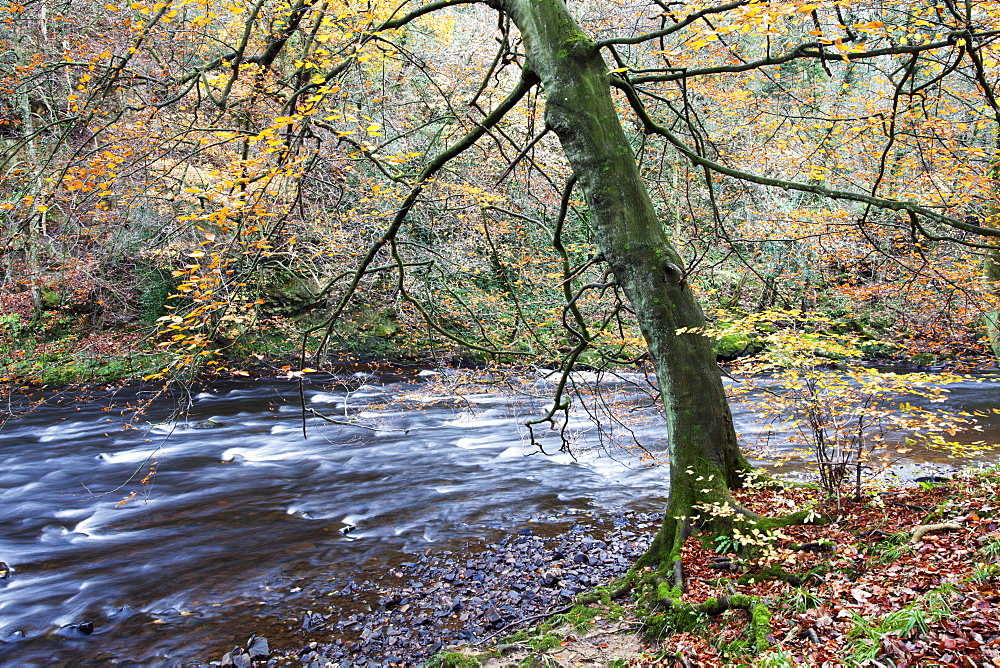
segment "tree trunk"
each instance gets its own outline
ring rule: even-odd
[[[703,313],[686,280],[684,266],[656,214],[611,97],[606,64],[594,44],[579,28],[562,0],[499,0],[499,8],[508,13],[523,35],[529,68],[540,78],[546,96],[545,121],[558,136],[589,207],[592,229],[601,251],[632,306],[651,355],[663,400],[669,439],[671,495],[663,525],[651,549],[640,563],[670,567],[677,556],[681,540],[677,517],[699,523],[695,506],[731,503],[729,489],[741,486],[741,472],[751,469],[739,450],[730,412],[710,339],[697,334],[677,334],[680,328],[699,328],[705,325]],[[714,523],[715,517],[702,515],[702,522]]]

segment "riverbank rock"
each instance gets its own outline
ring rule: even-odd
[[[265,658],[269,656],[271,652],[267,639],[263,637],[255,637],[249,645],[247,652],[251,658],[256,659]]]
[[[225,654],[217,665],[239,668],[249,668],[254,665],[264,665],[271,653],[267,638],[260,636],[251,636],[245,648],[237,647]]]
[[[224,655],[220,664],[222,666],[227,667],[231,666],[237,668],[250,668],[252,665],[252,661],[250,657],[246,652],[240,651],[235,651]]]

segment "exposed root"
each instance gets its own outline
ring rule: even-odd
[[[817,540],[819,541],[814,541],[792,546],[792,549],[799,551],[814,552],[836,552],[836,545],[832,542],[828,540]]]
[[[801,575],[795,573],[791,573],[776,565],[772,565],[764,568],[758,572],[745,574],[736,579],[739,584],[744,585],[768,581],[778,581],[785,582],[794,587],[801,587],[811,581],[821,584],[825,582],[821,574],[815,570],[811,570]]]
[[[959,530],[963,529],[962,525],[955,523],[943,523],[941,524],[924,525],[915,529],[910,540],[911,543],[916,543],[921,541],[924,535],[937,532]]]
[[[702,624],[705,615],[715,616],[732,609],[744,609],[750,614],[748,648],[756,654],[769,648],[767,637],[771,629],[770,611],[757,596],[733,595],[710,599],[700,603],[690,603],[680,600],[684,592],[684,573],[681,549],[694,529],[711,532],[716,535],[726,535],[738,530],[742,533],[763,532],[798,524],[824,524],[832,522],[833,518],[808,510],[777,518],[761,517],[737,505],[732,516],[716,517],[692,524],[668,510],[664,523],[649,550],[623,580],[634,588],[644,622],[652,635],[659,636],[669,632],[697,631]],[[812,578],[823,580],[819,575],[811,572],[802,576],[782,571],[749,576],[783,580],[798,587]],[[834,549],[832,544],[818,541],[797,547],[806,550],[826,551]]]
[[[611,601],[624,595],[632,589],[632,581],[627,574],[620,582],[608,587],[600,587],[589,593],[578,595],[571,604],[553,609],[546,612],[513,620],[503,626],[479,642],[484,644],[506,632],[529,623],[548,619],[557,615],[564,614],[581,605],[586,606],[598,603],[610,605]]]
[[[513,620],[499,628],[498,630],[481,640],[479,644],[485,644],[504,633],[533,621],[537,621],[550,618],[554,616],[568,612],[578,604],[574,603],[569,605],[552,609],[547,612],[534,615]]]
[[[664,630],[691,630],[697,627],[698,619],[703,615],[716,616],[732,609],[744,609],[750,614],[750,645],[754,653],[761,653],[770,647],[767,637],[771,630],[771,612],[761,601],[759,597],[744,595],[731,595],[712,599],[696,604],[684,602],[672,597],[661,598],[657,601],[658,607],[665,612],[655,620],[663,624]]]
[[[817,513],[812,510],[801,510],[783,517],[775,518],[757,518],[756,525],[759,529],[764,530],[786,527],[805,524],[820,525],[831,524],[837,519],[834,516],[822,513]]]

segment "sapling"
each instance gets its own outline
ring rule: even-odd
[[[746,400],[768,426],[761,438],[768,441],[776,431],[811,460],[823,489],[831,496],[839,499],[845,484],[860,498],[864,482],[900,458],[921,450],[934,450],[954,456],[972,456],[979,453],[983,442],[967,444],[948,439],[958,432],[975,429],[975,416],[948,410],[941,405],[947,397],[946,384],[963,380],[960,376],[944,373],[896,374],[869,368],[859,363],[864,342],[856,333],[838,333],[835,321],[818,314],[775,311],[747,316],[742,322],[703,332],[710,337],[729,335],[735,326],[751,331],[764,348],[737,366],[741,381],[731,391]],[[907,398],[918,398],[931,407],[913,405]]]

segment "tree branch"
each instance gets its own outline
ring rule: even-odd
[[[912,201],[903,201],[866,194],[834,189],[821,186],[768,177],[727,166],[700,155],[689,147],[668,129],[652,120],[631,84],[618,77],[610,76],[611,83],[624,92],[630,104],[642,123],[645,132],[662,136],[694,164],[730,177],[764,186],[809,193],[832,199],[838,199],[863,203],[880,209],[912,213],[947,226],[984,237],[1000,238],[1000,229],[971,224],[939,213]]]

